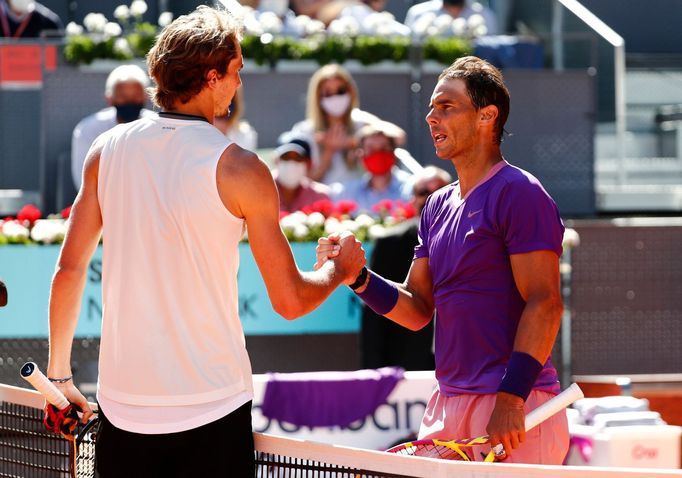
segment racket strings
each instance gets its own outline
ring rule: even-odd
[[[406,455],[425,457],[449,460],[469,461],[473,461],[471,456],[467,452],[461,445],[452,443],[446,445],[431,443],[421,443],[401,449],[395,453]]]

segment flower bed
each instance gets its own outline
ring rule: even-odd
[[[336,203],[326,200],[317,202],[301,211],[289,214],[283,213],[280,218],[280,225],[289,242],[316,242],[319,238],[338,231],[348,230],[354,233],[359,240],[364,241],[384,235],[385,229],[415,216],[416,212],[412,204],[399,201],[383,200],[373,207],[374,215],[362,214],[354,215],[358,205],[351,201],[340,201]],[[0,245],[17,244],[59,244],[63,241],[68,225],[70,207],[57,214],[53,214],[44,218],[42,213],[35,205],[25,205],[18,213],[16,217],[8,217],[0,221]],[[243,240],[249,240],[246,235]]]

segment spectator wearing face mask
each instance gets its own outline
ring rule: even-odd
[[[360,129],[357,135],[359,146],[358,154],[366,172],[362,177],[344,184],[334,184],[333,189],[333,200],[351,200],[357,203],[359,212],[374,213],[372,207],[383,200],[401,200],[407,202],[411,199],[412,188],[412,175],[396,167],[395,149],[402,130],[391,123],[379,120],[367,125]]]
[[[147,99],[146,89],[149,85],[149,79],[146,73],[139,67],[135,65],[123,65],[114,69],[107,78],[105,86],[105,97],[108,107],[86,117],[79,122],[74,129],[72,137],[71,164],[72,175],[75,187],[80,189],[83,166],[89,147],[99,135],[119,124],[131,122],[141,117],[153,117],[157,114],[143,107]]]
[[[0,0],[0,25],[2,37],[11,38],[36,38],[49,31],[56,32],[63,30],[63,25],[58,15],[39,3],[31,0]]]
[[[359,97],[357,87],[350,73],[338,64],[330,64],[324,66],[314,73],[308,85],[307,104],[307,118],[293,126],[292,130],[282,135],[279,141],[284,142],[288,137],[305,138],[311,145],[312,166],[309,175],[312,179],[329,185],[336,182],[346,183],[361,176],[363,171],[353,154],[357,146],[356,132],[369,123],[380,121],[372,114],[359,109]],[[405,132],[396,126],[399,138],[395,141],[404,142]]]
[[[307,141],[300,139],[292,139],[275,150],[276,171],[274,175],[280,201],[280,211],[289,213],[300,210],[321,200],[329,199],[329,187],[308,178],[307,174],[311,166],[310,146]]]

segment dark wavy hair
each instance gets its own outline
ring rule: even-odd
[[[155,104],[164,109],[172,109],[176,102],[186,103],[205,87],[207,73],[212,69],[216,69],[221,77],[226,73],[230,61],[237,56],[238,46],[242,33],[242,28],[238,21],[226,10],[221,10],[202,5],[189,14],[179,17],[162,30],[154,45],[147,55],[148,73],[154,80],[157,86],[150,88],[150,93]]]
[[[489,105],[496,105],[498,112],[495,128],[495,140],[498,144],[502,142],[504,131],[504,126],[508,118],[510,107],[510,94],[504,83],[502,74],[498,69],[486,61],[474,56],[466,56],[458,59],[441,73],[438,79],[461,79],[465,81],[468,95],[477,110]]]

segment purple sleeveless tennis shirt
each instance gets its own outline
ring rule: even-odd
[[[527,172],[502,161],[495,165],[482,181],[461,200],[458,183],[450,184],[430,196],[422,213],[419,231],[419,242],[415,249],[415,258],[428,258],[437,315],[435,327],[435,345],[436,375],[441,393],[447,395],[496,393],[511,353],[518,324],[525,304],[514,282],[509,255],[540,250],[550,250],[561,256],[564,227],[556,205],[537,179]],[[548,359],[533,388],[558,393],[560,389],[556,370]]]

